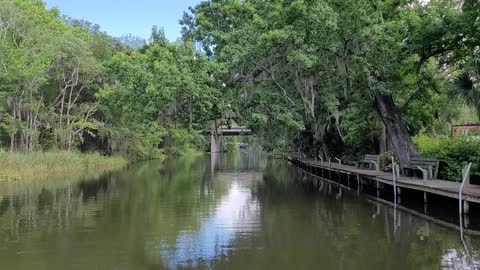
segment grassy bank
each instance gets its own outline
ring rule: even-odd
[[[52,176],[56,176],[85,171],[106,171],[121,168],[127,164],[127,160],[120,156],[103,156],[97,153],[85,153],[60,151],[52,152],[35,152],[26,154],[20,153],[12,153],[0,150],[0,181],[5,180],[15,180],[41,178]]]

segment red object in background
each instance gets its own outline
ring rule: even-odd
[[[465,124],[463,125],[453,125],[451,131],[451,139],[453,139],[455,138],[458,131],[466,131],[479,130],[480,132],[480,124]]]

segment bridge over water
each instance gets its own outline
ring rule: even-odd
[[[222,152],[221,137],[229,137],[233,136],[250,135],[252,132],[252,130],[245,126],[230,126],[232,127],[225,126],[221,126],[217,128],[213,128],[210,132],[211,142],[211,148],[210,146],[211,153],[217,153]]]

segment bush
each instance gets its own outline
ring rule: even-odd
[[[238,147],[239,137],[223,137],[222,140],[222,150],[228,152],[234,152],[238,150]]]
[[[119,154],[132,161],[140,160],[159,159],[164,157],[163,149],[158,148],[167,132],[165,130],[155,125],[151,126],[143,125],[133,125],[129,127],[105,127],[99,130],[100,137],[108,142],[108,151],[112,153]]]
[[[443,136],[434,138],[423,135],[420,135],[413,138],[418,148],[420,154],[425,157],[434,158],[446,162],[446,168],[440,172],[439,178],[454,181],[460,181],[463,167],[469,162],[472,162],[472,169],[471,173],[476,173],[477,175],[480,171],[480,142],[467,138],[459,138],[455,140],[451,140],[450,138]]]
[[[174,128],[168,130],[164,140],[163,146],[167,154],[172,155],[182,155],[197,151],[198,150],[204,150],[207,144],[206,137],[197,131],[191,131],[187,129],[172,129]]]

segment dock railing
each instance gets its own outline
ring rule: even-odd
[[[394,196],[394,205],[396,210],[397,204],[397,188],[396,184],[397,180],[397,175],[396,171],[397,167],[395,163],[394,157],[392,155],[391,159],[392,169],[393,180]]]
[[[324,163],[324,158],[320,155],[318,155],[318,157],[320,160],[322,167]]]
[[[341,165],[342,165],[342,160],[336,157],[335,156],[335,160],[337,160],[338,164]]]
[[[459,205],[460,221],[462,225],[462,216],[464,213],[463,200],[462,195],[463,197],[463,190],[465,186],[469,180],[469,176],[472,164],[473,163],[470,163],[466,165],[462,172],[462,181],[461,185],[459,189]]]

